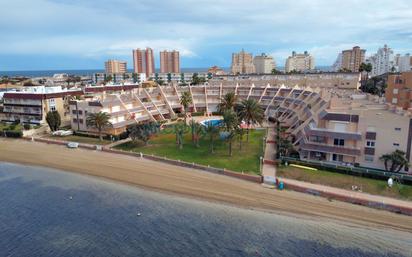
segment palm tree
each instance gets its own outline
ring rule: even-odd
[[[249,131],[250,125],[255,124],[257,123],[261,125],[263,123],[264,117],[264,113],[262,109],[260,107],[257,101],[253,99],[246,99],[241,102],[241,103],[239,107],[239,116],[241,120],[245,121],[248,126],[247,127],[247,143],[249,140]]]
[[[221,98],[221,102],[219,104],[217,108],[218,112],[223,113],[228,110],[233,110],[236,104],[237,98],[235,94],[235,92],[228,92]]]
[[[200,139],[205,133],[205,127],[201,124],[198,122],[197,121],[194,125],[194,132],[193,130],[194,135],[194,139],[196,147],[200,148],[199,141],[200,143]]]
[[[112,124],[110,121],[111,116],[108,113],[104,112],[100,112],[96,113],[89,113],[86,119],[86,125],[89,127],[93,127],[97,129],[98,131],[100,141],[102,141],[103,140],[102,135],[102,130],[104,129],[112,126]]]
[[[186,91],[182,93],[180,100],[180,104],[183,106],[184,110],[184,122],[186,126],[187,112],[189,106],[192,102],[192,97],[189,91]]]
[[[186,127],[186,124],[179,123],[174,125],[174,130],[176,137],[176,144],[178,145],[179,149],[183,149],[183,140]]]
[[[229,132],[226,137],[226,139],[229,143],[229,155],[232,156],[232,143],[233,139],[236,135],[236,129],[239,125],[237,114],[234,111],[229,109],[230,110],[226,110],[223,114],[223,123],[226,131]]]
[[[244,133],[244,129],[242,127],[238,126],[236,129],[236,133],[238,138],[239,144],[239,149],[241,152],[242,148],[242,145]]]
[[[147,147],[149,141],[152,136],[152,135],[156,134],[159,130],[160,125],[154,122],[151,122],[147,123],[142,123],[131,126],[128,130],[129,132],[129,137],[133,140],[131,141],[136,142],[138,140],[142,140]]]
[[[218,137],[219,132],[219,128],[215,126],[212,125],[211,121],[209,121],[207,126],[206,127],[206,131],[205,131],[209,136],[209,143],[210,153],[214,153],[214,140],[217,135]]]
[[[406,153],[403,151],[399,150],[395,150],[395,151],[389,154],[385,154],[380,157],[379,159],[384,162],[385,168],[386,171],[395,172],[399,172],[403,167],[407,167],[409,166],[409,162],[408,161],[405,157]],[[389,169],[389,165],[390,163],[390,167]]]

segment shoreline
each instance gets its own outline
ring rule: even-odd
[[[295,216],[304,216],[308,218],[325,218],[334,222],[342,222],[346,224],[389,228],[405,231],[412,231],[412,221],[410,217],[389,212],[326,199],[291,191],[278,191],[266,189],[259,185],[237,179],[210,173],[171,165],[138,158],[82,149],[68,149],[62,146],[19,140],[0,139],[0,161],[45,167],[97,177],[138,187],[148,190],[206,201],[232,205],[237,207],[275,213],[282,215],[291,214]]]

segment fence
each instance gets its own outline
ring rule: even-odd
[[[329,171],[343,173],[352,175],[361,176],[380,179],[387,179],[391,177],[395,177],[401,181],[407,184],[412,184],[412,175],[405,174],[401,173],[396,173],[375,169],[364,168],[360,167],[348,166],[344,166],[327,162],[318,161],[312,160],[304,160],[288,157],[282,157],[281,161],[286,161],[292,163],[299,164],[316,168],[328,170]]]

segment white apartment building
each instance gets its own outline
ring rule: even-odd
[[[291,56],[288,57],[286,61],[285,67],[285,71],[288,72],[294,71],[303,72],[313,70],[315,69],[315,61],[313,56],[312,56],[306,51],[302,54],[298,54],[294,51],[293,51]]]
[[[396,55],[395,60],[396,64],[398,67],[398,71],[401,72],[411,71],[412,69],[412,57],[409,53],[402,56],[399,54]]]
[[[272,71],[276,66],[275,61],[273,57],[265,54],[266,53],[261,53],[263,54],[254,57],[253,62],[253,63],[255,67],[255,72],[258,74],[270,74]]]
[[[365,61],[367,62],[365,63],[370,63],[372,66],[371,76],[373,77],[397,70],[395,56],[393,50],[390,48],[385,44],[383,47],[378,49],[377,53],[373,55]]]

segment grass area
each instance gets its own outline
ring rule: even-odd
[[[106,145],[111,143],[111,141],[107,140],[100,141],[99,138],[90,137],[74,135],[66,136],[57,136],[50,135],[43,137],[46,138],[63,141],[74,142],[87,144],[98,145]]]
[[[9,125],[5,123],[0,123],[0,131],[8,130],[15,131],[21,131],[23,130],[23,126],[21,124]]]
[[[185,161],[220,168],[224,168],[235,171],[255,174],[259,174],[259,157],[262,156],[263,148],[263,138],[265,135],[265,130],[251,130],[248,144],[246,141],[246,135],[244,138],[241,152],[239,149],[239,145],[238,141],[233,140],[233,155],[229,157],[228,150],[228,144],[220,139],[215,139],[214,146],[215,150],[213,154],[209,152],[209,145],[208,136],[203,137],[200,141],[200,147],[198,148],[192,144],[190,133],[186,133],[184,139],[184,146],[182,150],[178,149],[176,143],[175,134],[168,131],[162,131],[151,139],[148,146],[141,144],[137,144],[130,142],[115,147],[115,148],[128,151],[141,152],[147,154],[151,154],[162,157],[166,157],[172,159]]]
[[[314,171],[288,166],[289,167],[282,166],[277,168],[277,175],[282,177],[319,184],[351,190],[353,185],[358,187],[364,192],[372,194],[385,196],[407,200],[412,200],[412,186],[396,184],[390,189],[387,185],[387,181],[361,177],[332,172],[321,170]]]

